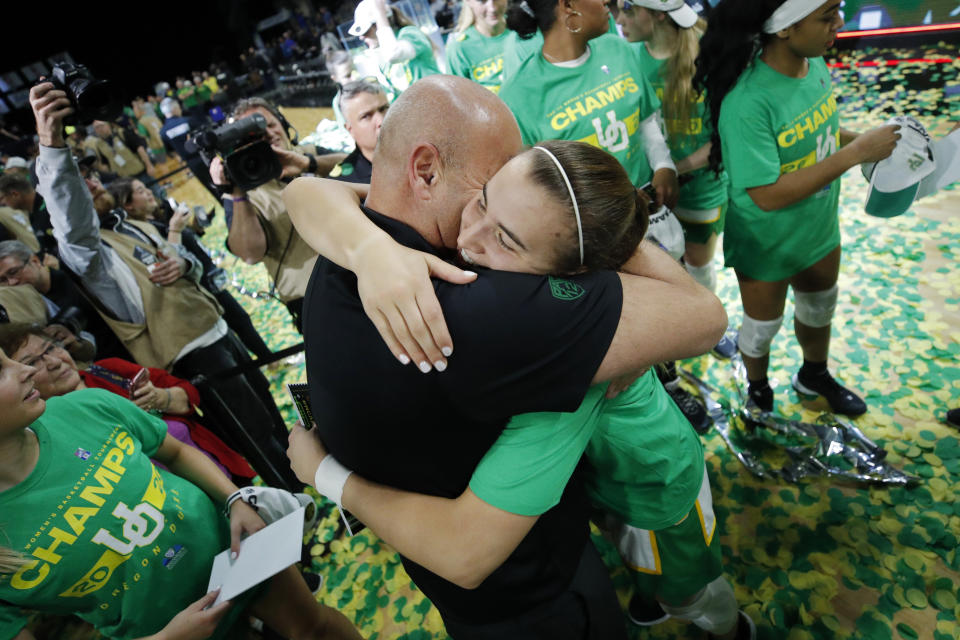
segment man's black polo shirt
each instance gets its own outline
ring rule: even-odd
[[[433,281],[456,349],[445,372],[422,374],[411,364],[404,367],[393,357],[362,310],[354,275],[320,256],[305,294],[304,321],[307,372],[314,415],[326,447],[342,464],[370,480],[406,490],[452,498],[466,490],[473,470],[513,415],[534,411],[572,411],[578,407],[610,344],[621,314],[622,291],[618,276],[607,271],[563,280],[482,269],[477,282],[462,286]],[[588,537],[588,505],[584,490],[575,475],[558,505],[543,515],[507,561],[474,590],[462,589],[403,557],[407,572],[443,615],[451,615],[467,624],[505,620],[553,599],[568,587]],[[369,217],[403,245],[436,254],[426,241],[407,225],[367,209]]]
[[[372,164],[361,152],[358,147],[342,161],[332,169],[328,177],[334,179],[346,182],[369,184],[372,173]]]

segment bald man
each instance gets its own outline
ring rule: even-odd
[[[336,263],[351,266],[353,248],[338,242],[327,225],[350,226],[354,222],[313,215],[285,196],[290,214],[302,236],[324,256],[318,260],[305,300],[306,365],[318,434],[338,462],[357,473],[340,485],[346,504],[349,491],[360,491],[356,476],[398,489],[458,500],[437,500],[437,506],[402,519],[384,538],[397,540],[406,570],[439,611],[451,636],[457,640],[497,638],[624,639],[624,621],[605,569],[589,539],[587,500],[578,477],[573,477],[556,506],[539,515],[521,515],[498,496],[474,494],[469,487],[471,473],[513,415],[534,411],[572,411],[580,404],[588,387],[671,357],[686,357],[706,348],[722,333],[726,317],[718,301],[666,257],[651,256],[642,277],[607,272],[578,275],[565,284],[579,296],[558,295],[546,277],[485,270],[473,284],[458,286],[438,281],[433,284],[457,350],[447,366],[403,366],[385,348],[359,302],[356,277]],[[460,211],[486,182],[521,146],[518,125],[502,101],[479,85],[451,76],[432,76],[412,85],[391,107],[382,126],[365,213],[357,228],[376,226],[370,240],[393,242],[450,259],[460,230]],[[354,502],[360,520],[373,521],[378,502],[403,499],[402,494],[373,490]],[[707,318],[666,337],[652,328],[677,317]],[[669,309],[648,309],[638,301],[657,296]]]

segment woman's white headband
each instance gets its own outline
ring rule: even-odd
[[[557,167],[566,185],[571,199],[577,227],[580,259],[580,265],[583,266],[584,262],[584,255],[583,234],[581,220],[578,203],[573,189],[569,179],[562,165],[555,155],[547,149],[541,146],[536,146],[532,148],[545,152]]]
[[[781,30],[790,27],[811,14],[818,8],[824,4],[824,0],[786,0],[783,4],[779,6],[769,19],[764,23],[763,28],[764,33],[771,34],[776,33]]]

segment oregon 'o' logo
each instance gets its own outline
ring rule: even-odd
[[[571,281],[567,280],[550,277],[549,282],[552,295],[556,298],[562,300],[575,300],[583,296],[585,292],[581,286]]]

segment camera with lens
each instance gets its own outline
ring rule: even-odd
[[[61,62],[53,66],[51,76],[48,80],[57,88],[65,92],[75,112],[65,120],[65,124],[88,124],[94,120],[112,121],[122,113],[122,105],[117,88],[109,81],[96,79],[84,65]]]
[[[87,327],[87,320],[86,316],[82,310],[75,306],[65,306],[50,320],[50,324],[58,324],[63,326],[76,336]]]
[[[214,128],[199,131],[190,141],[207,156],[218,155],[222,158],[227,176],[234,185],[244,190],[250,190],[282,176],[282,168],[280,162],[269,142],[266,119],[260,114],[256,113]]]

